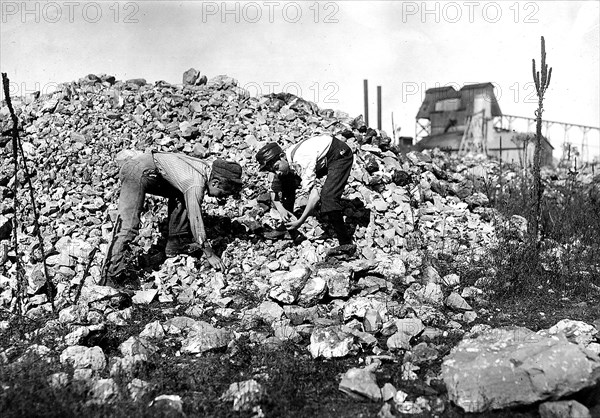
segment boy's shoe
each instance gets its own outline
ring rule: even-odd
[[[355,255],[356,251],[357,248],[355,244],[342,244],[344,245],[339,245],[336,247],[329,249],[326,253],[326,257],[350,256],[351,256]]]
[[[141,284],[137,276],[132,272],[122,272],[114,276],[104,277],[99,284],[103,286],[109,286],[117,290],[121,293],[126,295],[131,296],[137,291],[141,289]]]
[[[284,239],[286,235],[287,231],[285,230],[272,230],[264,233],[263,235],[265,238],[273,240]]]
[[[111,287],[119,292],[120,294],[132,297],[139,288],[135,288],[132,286],[122,283],[115,281],[114,280],[110,278],[106,280],[105,285]]]
[[[176,236],[174,237],[169,237],[165,249],[165,254],[167,258],[171,258],[183,253],[188,253],[190,250],[190,245],[195,242],[193,237],[185,236]]]
[[[267,232],[263,234],[265,238],[272,240],[289,240],[293,241],[294,245],[298,245],[307,239],[303,234],[297,231],[277,230],[273,230]]]
[[[303,241],[307,240],[307,237],[299,231],[297,230],[289,230],[291,231],[287,231],[285,238],[286,239],[292,240],[294,245],[300,245]]]

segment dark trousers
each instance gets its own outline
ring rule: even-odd
[[[341,198],[350,174],[353,162],[353,153],[346,143],[334,138],[327,156],[326,179],[322,189],[320,197],[321,207],[321,212],[326,213],[342,210],[341,202]],[[317,173],[318,177],[322,176],[321,173]]]
[[[322,216],[332,225],[340,245],[351,244],[353,240],[344,222],[342,213],[341,198],[350,174],[353,162],[353,155],[351,150],[346,143],[334,138],[327,156],[327,176],[320,195],[321,209]]]
[[[190,226],[183,194],[169,183],[159,174],[151,154],[144,154],[125,162],[119,173],[121,185],[118,207],[118,217],[113,231],[113,235],[103,267],[103,276],[114,278],[126,271],[130,262],[130,253],[129,245],[139,232],[140,218],[144,203],[146,193],[168,198],[168,230],[169,236],[178,236],[190,234]]]

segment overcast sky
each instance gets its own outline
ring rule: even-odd
[[[141,76],[150,82],[161,80],[181,84],[183,72],[192,66],[210,78],[220,74],[232,76],[254,95],[287,90],[323,107],[341,110],[355,116],[363,113],[363,79],[369,82],[369,125],[377,127],[376,87],[381,85],[383,129],[392,134],[391,115],[402,136],[414,136],[416,115],[426,89],[437,86],[452,85],[459,88],[468,83],[493,81],[502,113],[533,117],[537,103],[531,75],[531,58],[540,61],[540,35],[546,38],[547,59],[554,72],[545,103],[545,119],[600,127],[599,1],[457,1],[453,2],[421,1],[300,1],[296,2],[266,1],[247,2],[167,1],[28,2],[0,0],[2,8],[0,66],[10,79],[12,91],[17,95],[32,90],[50,90],[54,84],[78,79],[89,73],[111,74],[122,80]],[[597,134],[590,146],[598,154],[600,144]],[[563,134],[552,137],[555,147],[561,145]]]

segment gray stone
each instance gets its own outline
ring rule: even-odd
[[[378,341],[372,334],[355,329],[350,328],[347,326],[343,326],[343,330],[353,335],[358,338],[358,343],[367,345],[369,347],[373,347],[377,345]]]
[[[89,328],[85,326],[79,326],[69,333],[64,337],[65,342],[68,346],[72,346],[79,345],[83,340],[86,337],[90,334]]]
[[[198,321],[188,317],[182,316],[177,316],[179,317],[174,317],[166,321],[163,325],[164,331],[169,334],[175,335],[182,334],[186,334],[193,330],[200,331],[206,328],[211,328],[212,326],[206,322],[202,321]]]
[[[390,280],[398,280],[404,278],[406,274],[406,267],[404,262],[399,257],[393,258],[386,256],[380,259],[378,264],[374,271],[376,273],[382,274],[382,275]]]
[[[381,390],[382,395],[382,399],[385,403],[386,402],[390,400],[393,399],[397,392],[397,390],[391,383],[387,382],[387,384],[386,382]]]
[[[130,79],[126,80],[126,83],[131,84],[136,86],[141,87],[145,86],[147,83],[146,79],[142,78],[132,78],[134,79]]]
[[[46,283],[46,277],[43,268],[43,264],[37,264],[27,272],[27,284],[28,282],[27,290],[28,294],[32,295],[36,294],[42,290]]]
[[[331,297],[338,298],[344,298],[349,296],[350,288],[350,272],[341,271],[331,268],[326,268],[324,269],[319,269],[316,274],[321,277],[325,280],[327,285],[328,293]]]
[[[541,418],[591,418],[590,411],[585,406],[574,400],[565,400],[563,401],[547,402],[540,405],[538,409]]]
[[[98,371],[103,370],[106,366],[106,359],[101,348],[97,346],[92,347],[78,346],[71,346],[62,351],[60,358],[60,363],[69,363],[75,368],[89,368]]]
[[[548,333],[552,335],[559,333],[563,333],[568,340],[574,343],[583,345],[585,346],[594,341],[599,331],[593,326],[581,321],[576,321],[567,319],[563,319],[553,326],[548,329]]]
[[[299,295],[302,289],[306,284],[312,272],[308,267],[300,267],[288,272],[275,272],[268,278],[273,288],[269,291],[269,296],[273,299],[286,304],[291,304],[295,302]]]
[[[111,312],[106,315],[106,321],[113,324],[121,326],[126,326],[131,318],[131,308],[127,308],[125,309]]]
[[[387,341],[387,345],[390,350],[397,349],[410,350],[410,340],[421,333],[425,328],[421,320],[414,318],[403,318],[395,321],[395,326],[397,330]]]
[[[93,378],[94,374],[94,370],[93,370],[89,368],[76,368],[73,372],[73,381],[91,382]]]
[[[185,138],[190,138],[194,136],[198,131],[197,128],[187,121],[181,121],[179,125],[179,129],[181,133],[181,136]]]
[[[63,324],[71,324],[77,322],[83,322],[86,320],[89,310],[87,304],[78,304],[69,306],[59,312],[59,321]]]
[[[183,403],[179,395],[160,395],[155,398],[150,404],[150,406],[156,408],[171,409],[176,411],[180,414],[183,414]]]
[[[529,404],[550,398],[557,399],[596,384],[600,376],[600,358],[584,350],[581,346],[571,343],[560,333],[555,336],[542,332],[535,333],[527,328],[514,327],[495,329],[472,338],[462,340],[443,361],[441,375],[447,387],[450,400],[468,412],[477,412]]]
[[[142,356],[147,357],[158,350],[157,347],[150,343],[150,342],[143,338],[133,336],[128,339],[119,345],[119,350],[123,356]]]
[[[377,415],[377,418],[394,418],[397,416],[396,415],[392,413],[392,408],[391,404],[388,403],[384,403]]]
[[[209,328],[208,327],[201,332],[191,331],[187,338],[182,341],[181,351],[187,353],[196,354],[215,349],[226,347],[232,339],[233,335],[231,331],[225,329]]]
[[[528,223],[527,219],[521,216],[517,215],[513,215],[510,219],[508,223],[510,228],[520,239],[524,238],[528,231]]]
[[[87,261],[91,252],[92,252],[94,247],[89,243],[82,239],[76,238],[66,237],[62,237],[56,242],[55,247],[58,252],[67,254],[78,259]]]
[[[466,311],[468,312],[464,312],[462,316],[463,321],[467,323],[471,323],[475,321],[476,320],[478,316],[476,312],[472,311]]]
[[[113,298],[121,297],[120,293],[115,289],[109,286],[85,285],[82,289],[79,302],[82,304],[86,303],[89,304],[102,301],[108,303],[109,300]]]
[[[134,378],[128,383],[127,387],[129,391],[131,399],[135,402],[142,401],[150,392],[150,385],[149,383],[138,378]]]
[[[424,268],[422,279],[424,283],[428,284],[429,283],[435,283],[437,284],[442,283],[442,279],[440,275],[437,270],[433,267],[432,266],[428,266]]]
[[[237,382],[231,384],[226,392],[219,398],[224,401],[233,401],[233,411],[246,411],[251,410],[255,405],[259,403],[266,393],[263,387],[254,379]]]
[[[381,199],[374,199],[373,202],[373,206],[377,212],[384,212],[388,211],[389,206],[387,202],[385,200]]]
[[[425,327],[425,328],[421,335],[422,338],[427,338],[431,340],[442,336],[443,335],[443,331],[437,328],[433,327]]]
[[[449,296],[446,298],[445,303],[447,307],[454,310],[471,311],[472,307],[456,292],[451,292]]]
[[[269,324],[277,320],[281,319],[284,314],[284,309],[276,303],[271,301],[264,301],[259,305],[258,310],[258,314],[263,320]]]
[[[313,358],[323,357],[326,358],[343,357],[349,354],[354,347],[354,337],[351,333],[344,331],[341,326],[332,326],[325,328],[316,328],[311,335],[310,340],[310,351]]]
[[[463,288],[461,294],[462,297],[466,299],[472,299],[482,295],[483,291],[480,289],[476,287],[470,286],[466,286],[468,287]]]
[[[66,386],[69,382],[69,376],[67,373],[63,372],[58,372],[53,374],[48,377],[48,381],[49,385],[53,388],[61,388]]]
[[[320,301],[327,291],[327,283],[323,278],[318,276],[314,276],[309,278],[306,283],[299,295],[298,300],[298,304],[305,306],[310,306],[314,305]]]
[[[344,320],[348,320],[353,317],[360,318],[364,318],[367,312],[367,311],[374,310],[378,311],[383,321],[387,318],[387,310],[386,303],[378,300],[373,297],[354,297],[344,303],[343,310],[343,314]]]
[[[427,304],[436,307],[442,306],[443,302],[443,293],[440,285],[436,283],[428,283],[424,286],[418,283],[412,283],[404,293],[404,299],[408,305],[416,305]]]
[[[415,372],[421,369],[420,368],[419,366],[415,365],[409,361],[403,361],[403,363],[401,367],[401,378],[402,380],[411,381],[417,380],[418,378],[417,374]]]
[[[132,302],[136,304],[143,304],[147,305],[147,304],[151,303],[158,293],[158,289],[150,289],[152,290],[147,290],[137,291],[132,298]]]
[[[410,351],[405,354],[404,360],[412,363],[417,365],[421,365],[435,360],[439,357],[439,353],[437,349],[432,345],[428,345],[425,341],[416,345],[410,349]]]
[[[195,85],[200,75],[200,72],[193,68],[189,69],[183,73],[182,81],[184,85]]]
[[[291,324],[289,320],[279,320],[281,321],[276,321],[271,324],[271,326],[274,332],[275,337],[276,337],[283,341],[289,340],[299,342],[302,338]]]
[[[314,306],[314,307],[307,308],[293,305],[287,305],[283,307],[286,317],[290,320],[293,325],[299,325],[304,323],[308,321],[312,321],[314,318],[318,317],[318,307]]]
[[[100,379],[95,381],[91,384],[90,391],[90,403],[107,404],[114,403],[119,397],[119,389],[117,384],[111,377],[106,379]]]
[[[366,332],[374,333],[380,330],[383,324],[381,316],[377,310],[372,309],[368,309],[365,314],[363,321],[363,327]]]
[[[460,277],[456,274],[448,274],[442,278],[442,282],[445,286],[449,287],[453,287],[459,285],[460,283]]]
[[[21,357],[18,358],[17,362],[30,361],[45,361],[48,363],[52,362],[51,352],[49,348],[44,345],[37,344],[33,344],[28,347],[27,348]]]
[[[162,340],[165,336],[165,332],[163,327],[158,320],[147,324],[139,335],[140,337],[154,339],[158,340]]]
[[[374,401],[381,401],[383,397],[380,389],[377,384],[374,372],[378,368],[378,363],[374,363],[364,368],[352,368],[344,374],[339,385],[339,390],[356,399],[368,399]]]
[[[475,207],[486,206],[489,204],[489,200],[487,196],[485,194],[478,192],[476,192],[471,195],[466,197],[464,200],[467,203],[472,207]]]

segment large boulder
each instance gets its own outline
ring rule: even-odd
[[[600,380],[600,358],[580,345],[569,342],[562,332],[552,336],[546,331],[534,332],[524,327],[508,327],[496,329],[462,340],[443,361],[441,374],[448,391],[449,399],[468,412],[478,412],[530,404],[547,399],[554,400],[592,386]]]

